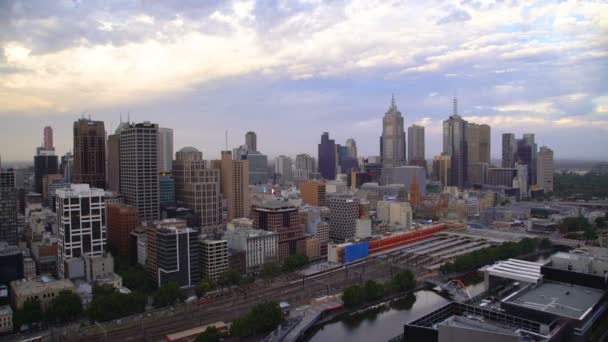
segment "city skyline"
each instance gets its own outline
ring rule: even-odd
[[[393,92],[407,127],[415,123],[426,127],[426,160],[441,152],[441,122],[449,116],[451,99],[457,93],[463,118],[470,122],[492,125],[492,158],[500,158],[501,133],[536,133],[540,144],[551,146],[557,159],[603,159],[608,127],[608,87],[598,76],[608,72],[605,48],[606,25],[601,16],[608,4],[585,2],[541,3],[532,5],[458,3],[442,5],[394,4],[349,1],[342,3],[293,3],[291,7],[248,3],[162,4],[111,3],[101,7],[88,3],[52,3],[36,6],[16,1],[4,3],[0,41],[0,91],[1,142],[3,160],[30,160],[45,126],[53,126],[55,147],[59,156],[71,148],[70,124],[84,113],[104,122],[109,135],[122,120],[154,122],[175,130],[175,147],[197,146],[209,158],[219,158],[228,129],[229,149],[241,145],[246,131],[256,131],[262,152],[272,157],[280,155],[314,154],[319,134],[327,130],[340,143],[351,137],[357,141],[359,155],[377,155],[382,116]]]

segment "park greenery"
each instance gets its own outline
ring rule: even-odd
[[[147,301],[147,296],[138,292],[134,292],[127,294],[119,293],[114,287],[107,285],[93,287],[93,298],[87,311],[87,315],[91,322],[96,321],[101,322],[119,318],[139,313],[144,312]]]
[[[561,198],[566,198],[576,200],[589,200],[594,197],[601,198],[608,198],[608,176],[604,175],[598,175],[589,173],[582,175],[574,173],[556,173],[554,179],[554,190],[553,195],[557,196]]]
[[[237,337],[245,337],[257,334],[270,332],[285,321],[282,311],[277,302],[264,302],[254,306],[250,312],[243,316],[234,320],[230,328],[230,335]]]
[[[281,273],[281,269],[278,263],[270,262],[264,264],[260,273],[261,276],[267,278],[273,277],[278,275]]]
[[[348,287],[345,290],[342,297],[345,307],[350,308],[355,308],[365,303],[377,300],[388,294],[395,293],[401,293],[414,290],[416,283],[414,274],[410,270],[400,272],[394,275],[391,280],[385,283],[382,283],[371,280],[366,281],[363,285],[356,285]]]
[[[457,257],[453,260],[441,266],[441,271],[445,273],[462,272],[474,270],[486,265],[491,264],[499,260],[503,260],[531,253],[536,251],[552,249],[552,245],[549,239],[525,238],[517,242],[507,241],[498,246],[494,246],[474,251],[470,253]]]
[[[302,254],[297,254],[289,256],[288,256],[284,259],[283,264],[283,271],[289,273],[287,272],[292,272],[306,265],[309,261],[307,256]]]
[[[73,292],[68,290],[62,290],[49,303],[46,310],[43,310],[40,300],[36,299],[29,299],[25,301],[22,309],[16,311],[15,315],[14,324],[17,328],[23,325],[28,325],[45,321],[49,323],[65,323],[76,319],[82,314],[82,305],[80,297]]]
[[[154,295],[154,306],[158,308],[172,305],[183,302],[186,298],[184,293],[177,283],[173,282],[169,282],[158,289]]]
[[[569,239],[584,240],[594,240],[598,238],[598,229],[604,229],[606,225],[607,216],[595,218],[594,225],[584,217],[580,216],[576,217],[568,217],[563,220],[559,227],[560,231],[565,234],[564,237]]]

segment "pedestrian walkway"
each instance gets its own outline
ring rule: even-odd
[[[281,340],[284,342],[294,342],[309,328],[313,325],[321,318],[321,314],[326,310],[340,307],[344,304],[339,296],[325,296],[312,301],[310,305],[299,307],[291,311],[290,316],[295,317],[301,317],[301,319],[296,326],[294,326],[290,332]]]

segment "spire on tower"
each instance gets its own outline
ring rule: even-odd
[[[458,98],[454,97],[453,102],[453,115],[456,116],[458,115],[457,108],[457,99]]]
[[[392,93],[391,105],[391,109],[392,108],[396,107],[395,102],[394,93]]]

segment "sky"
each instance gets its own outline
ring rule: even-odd
[[[452,98],[457,95],[460,115],[472,122],[490,124],[492,129],[492,158],[501,158],[501,133],[536,133],[537,144],[552,147],[556,158],[608,160],[608,3],[604,1],[476,1],[274,0],[258,1],[192,0],[92,1],[0,0],[0,155],[3,160],[31,160],[37,146],[41,145],[44,125],[54,129],[56,151],[61,155],[72,148],[72,123],[82,116],[104,121],[109,135],[122,120],[149,121],[174,129],[174,147],[194,146],[202,151],[205,158],[216,158],[224,147],[226,130],[230,149],[244,143],[245,132],[256,131],[259,150],[269,155],[308,153],[315,156],[322,132],[328,131],[338,144],[354,137],[360,155],[378,155],[382,117],[389,107],[392,93],[408,127],[415,122],[426,127],[426,158],[441,153],[441,123],[452,113]]]

